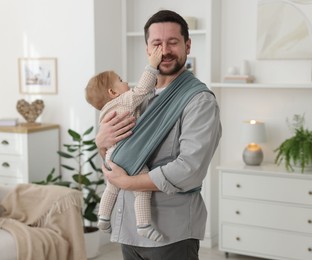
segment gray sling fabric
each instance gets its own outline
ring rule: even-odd
[[[134,175],[139,172],[160,143],[168,133],[182,113],[184,108],[194,95],[200,92],[209,91],[205,84],[199,81],[191,72],[186,70],[181,74],[164,90],[160,94],[139,118],[133,130],[133,134],[129,138],[125,139],[118,144],[111,157],[112,161],[127,171],[128,175]]]

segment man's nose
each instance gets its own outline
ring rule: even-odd
[[[162,51],[163,55],[165,55],[169,53],[170,53],[170,48],[168,44],[164,43],[162,43]]]

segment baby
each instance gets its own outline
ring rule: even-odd
[[[109,111],[115,111],[119,114],[124,112],[129,111],[137,118],[140,114],[139,107],[147,95],[152,92],[156,84],[158,72],[157,68],[162,58],[162,51],[161,46],[156,46],[148,57],[149,63],[142,75],[137,86],[130,89],[127,83],[122,81],[118,75],[112,71],[106,71],[99,74],[90,79],[86,88],[86,100],[94,107],[100,111],[99,123]],[[151,192],[134,192],[135,200],[134,204],[136,219],[137,231],[139,235],[155,241],[163,241],[163,236],[151,225],[151,205],[150,207]],[[119,190],[120,189],[107,182],[107,185],[102,196],[99,209],[99,218],[98,227],[105,232],[111,232],[111,225],[110,221],[112,212]],[[106,153],[105,161],[109,160],[116,145],[109,148]],[[145,174],[149,172],[148,166],[144,166],[139,174]]]

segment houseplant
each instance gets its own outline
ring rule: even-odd
[[[93,225],[98,219],[96,209],[100,201],[100,197],[98,193],[98,189],[100,185],[104,184],[104,180],[102,176],[102,170],[96,166],[93,160],[99,154],[95,143],[95,138],[91,139],[87,137],[93,130],[93,127],[91,127],[81,134],[69,128],[68,133],[72,139],[72,143],[68,144],[62,144],[66,151],[56,151],[63,160],[69,163],[65,163],[61,164],[61,167],[67,171],[59,176],[54,176],[55,172],[54,168],[47,176],[45,180],[35,183],[46,185],[51,184],[60,185],[79,190],[83,193],[84,207],[82,211],[82,215],[84,220],[83,225],[85,234],[93,232],[99,229]],[[95,252],[90,252],[87,244],[87,258],[96,256],[98,248],[95,247]],[[71,174],[69,181],[64,178],[67,174]],[[87,238],[85,242],[89,242],[90,238]],[[94,244],[99,242],[91,243],[94,248]]]
[[[279,147],[273,151],[278,153],[275,159],[275,163],[279,165],[284,162],[287,170],[294,171],[297,167],[302,173],[312,168],[311,167],[312,163],[312,131],[304,128],[305,120],[304,115],[294,115],[292,122],[287,121],[288,126],[293,134],[293,136],[287,139],[281,143]]]
[[[69,164],[61,164],[61,167],[67,170],[67,173],[71,173],[71,180],[67,181],[63,179],[66,174],[62,174],[59,176],[54,176],[55,168],[50,172],[44,181],[36,182],[38,184],[52,184],[65,186],[83,191],[84,197],[84,204],[85,206],[82,214],[84,219],[90,222],[92,227],[94,222],[97,222],[97,215],[95,210],[100,201],[100,197],[98,194],[98,186],[104,184],[104,180],[102,177],[102,170],[95,165],[93,161],[98,153],[94,139],[88,139],[85,137],[93,131],[93,127],[89,127],[82,135],[69,128],[68,133],[72,139],[72,143],[63,145],[66,149],[66,151],[57,151],[61,158],[69,161]],[[85,223],[84,227],[85,231],[88,231],[89,227]],[[90,151],[92,153],[89,157]]]

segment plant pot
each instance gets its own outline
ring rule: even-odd
[[[310,163],[309,165],[305,165],[305,167],[303,173],[300,165],[301,164],[296,163],[298,164],[293,164],[292,167],[294,170],[294,172],[299,173],[312,174],[312,164]]]
[[[84,233],[85,243],[87,258],[90,259],[97,257],[99,255],[100,239],[100,230],[96,227],[85,227]]]

